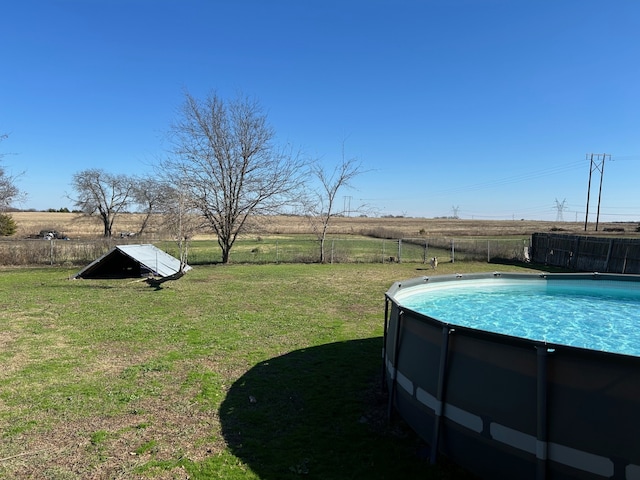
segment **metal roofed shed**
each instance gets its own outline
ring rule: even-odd
[[[94,261],[76,274],[75,278],[133,278],[150,276],[164,278],[178,275],[191,269],[189,265],[184,265],[181,273],[179,260],[151,244],[138,244],[136,245],[119,245],[114,247],[108,252]]]

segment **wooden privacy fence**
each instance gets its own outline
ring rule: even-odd
[[[547,233],[533,233],[532,238],[532,247],[531,258],[533,262],[553,266],[571,269],[577,271],[589,271],[607,273],[617,273],[640,274],[640,239],[596,237]]]

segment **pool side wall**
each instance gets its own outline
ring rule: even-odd
[[[394,284],[388,292],[385,323],[384,368],[386,383],[390,393],[390,410],[394,410],[433,448],[483,478],[556,479],[640,479],[640,358],[550,344],[450,325],[403,307],[393,297],[404,288],[432,282],[456,282],[468,280],[496,278],[538,281],[587,280],[639,281],[628,276],[583,274],[503,274],[495,273],[418,278]]]

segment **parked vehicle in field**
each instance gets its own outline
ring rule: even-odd
[[[65,234],[54,229],[44,229],[46,230],[41,230],[37,238],[42,238],[48,240],[61,239],[65,240],[69,240],[69,237],[65,235]]]

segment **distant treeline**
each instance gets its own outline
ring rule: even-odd
[[[71,210],[66,207],[56,209],[54,208],[49,208],[45,210],[39,210],[31,208],[29,209],[23,209],[11,208],[5,210],[8,212],[35,212],[58,213],[83,213],[82,211],[77,209]]]

